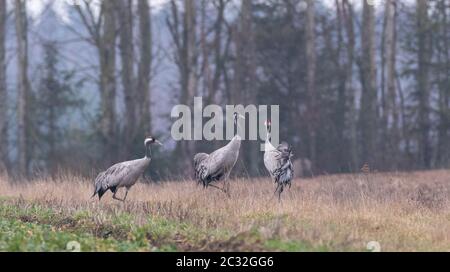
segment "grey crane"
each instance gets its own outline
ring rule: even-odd
[[[130,161],[127,161],[115,164],[105,171],[100,173],[95,180],[95,190],[93,196],[98,195],[100,201],[104,194],[110,189],[113,194],[113,199],[125,202],[129,189],[137,182],[138,178],[142,175],[149,165],[151,161],[151,144],[157,144],[162,145],[162,143],[152,137],[147,137],[144,142],[146,152],[144,158]],[[123,187],[127,188],[123,199],[116,197],[117,190]]]
[[[273,180],[276,184],[276,189],[274,193],[278,193],[278,198],[280,202],[281,198],[281,194],[284,190],[284,187],[287,186],[291,187],[291,182],[293,178],[294,174],[293,165],[291,161],[291,157],[293,156],[292,150],[288,144],[284,143],[275,148],[270,141],[271,133],[271,122],[266,120],[267,138],[266,136],[264,159],[264,164],[266,168],[269,172]]]
[[[237,134],[238,118],[246,119],[241,115],[234,112],[234,118],[235,134],[232,140],[225,146],[211,153],[212,154],[200,153],[196,154],[194,158],[194,165],[195,177],[198,183],[203,185],[204,188],[211,187],[221,190],[229,196],[229,185],[228,180],[230,173],[237,161],[241,144],[241,137]],[[211,183],[222,181],[224,182],[223,189]]]

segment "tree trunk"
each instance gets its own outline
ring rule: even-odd
[[[225,6],[226,4],[224,0],[219,0],[217,11],[217,17],[215,25],[214,49],[215,68],[211,90],[209,96],[209,100],[214,102],[215,96],[219,88],[220,81],[222,73],[225,68],[225,63],[226,53],[222,55],[222,43],[223,39],[222,38],[223,26],[225,22]]]
[[[56,58],[57,54],[56,45],[55,43],[50,42],[43,45],[45,56],[46,79],[45,83],[43,96],[47,98],[48,108],[47,116],[48,133],[46,136],[48,144],[48,151],[47,158],[48,164],[47,168],[52,177],[56,175],[58,160],[57,162],[56,149],[56,145],[58,140],[56,135],[57,131],[57,117],[56,109],[58,106],[58,100],[57,96],[59,96],[53,92],[60,91],[55,89],[57,62]]]
[[[441,0],[438,4],[438,8],[440,16],[439,32],[441,37],[437,42],[439,45],[439,63],[437,72],[439,79],[439,122],[438,137],[437,160],[439,167],[448,167],[450,162],[450,150],[449,146],[450,142],[450,108],[449,110],[450,102],[450,94],[449,90],[450,86],[450,34],[448,30],[450,27],[448,18],[448,14],[450,10],[450,6],[448,5],[446,0]]]
[[[180,21],[181,15],[179,5],[176,0],[170,0],[171,13],[171,17],[166,19],[175,49],[174,56],[178,70],[180,79],[179,84],[180,90],[179,103],[190,106],[193,112],[193,105],[194,97],[197,93],[197,70],[198,54],[196,28],[196,9],[195,0],[191,0],[181,1],[184,5],[184,13]],[[178,141],[175,153],[180,155],[181,159],[178,160],[179,166],[183,171],[185,175],[192,174],[192,157],[195,147],[194,141]]]
[[[183,103],[190,106],[192,110],[193,108],[194,97],[197,95],[198,82],[197,81],[197,63],[198,59],[197,36],[197,18],[195,0],[185,0],[184,3],[185,12],[184,17],[184,62],[185,66],[184,68],[185,74],[184,76],[185,80],[183,96]],[[195,141],[187,141],[184,147],[184,156],[186,164],[187,173],[192,173],[192,167],[191,158],[195,151]],[[194,127],[194,131],[202,128]],[[195,131],[194,136],[195,138]]]
[[[375,18],[374,5],[368,3],[368,1],[363,0],[363,18],[361,39],[362,55],[359,65],[360,66],[362,90],[360,116],[361,141],[362,159],[371,166],[376,160],[375,146],[376,142],[377,113],[376,102],[377,95],[376,72],[376,62],[375,55],[376,51],[375,46]]]
[[[140,127],[143,132],[148,134],[152,133],[151,116],[151,92],[150,85],[152,61],[152,27],[150,15],[150,8],[147,0],[139,0],[138,3],[139,23],[140,41],[139,52],[140,50],[140,58],[138,72],[138,96],[143,98],[138,100],[140,101],[140,111],[139,115],[141,120]]]
[[[192,105],[194,96],[197,94],[197,74],[196,76],[197,68],[197,63],[198,53],[197,44],[196,26],[197,28],[196,19],[196,9],[195,0],[185,0],[185,15],[184,19],[185,29],[185,64],[186,80],[185,100],[188,105]]]
[[[423,168],[429,168],[431,165],[431,153],[430,131],[431,127],[430,120],[430,107],[429,76],[429,67],[431,56],[429,25],[428,10],[427,0],[417,0],[417,21],[418,55],[417,88],[417,92],[419,99],[419,111],[418,120],[420,133],[419,140],[419,157]]]
[[[384,152],[387,155],[383,158],[385,162],[389,161],[390,168],[394,170],[397,166],[397,161],[399,141],[398,128],[398,112],[396,102],[397,95],[396,92],[396,78],[395,80],[396,67],[396,4],[394,0],[387,0],[385,3],[385,17],[383,35],[384,44],[383,45],[384,51],[383,60],[384,58],[383,78],[385,79],[383,88],[386,92],[383,113],[383,127],[384,133],[383,137],[385,145]]]
[[[101,112],[101,132],[104,143],[104,147],[103,154],[106,154],[105,163],[110,164],[117,159],[117,151],[118,147],[117,143],[116,114],[115,100],[116,94],[116,78],[115,74],[116,62],[116,53],[115,49],[116,45],[116,22],[115,9],[117,2],[116,0],[102,1],[103,15],[104,17],[103,32],[100,43],[98,46],[100,63],[100,68]]]
[[[207,41],[207,32],[206,27],[207,29],[206,21],[207,13],[206,9],[208,0],[201,0],[200,31],[200,37],[201,59],[201,68],[200,68],[202,80],[201,95],[204,99],[204,101],[208,105],[212,103],[212,99],[211,95],[213,90],[212,89],[212,82],[211,69],[209,61],[209,57],[210,47]]]
[[[28,151],[28,132],[29,126],[28,122],[29,118],[28,113],[29,86],[28,77],[28,53],[27,24],[26,1],[22,0],[15,0],[15,22],[17,42],[17,63],[18,71],[17,75],[18,103],[18,159],[19,171],[21,175],[27,175],[28,173],[29,156]]]
[[[232,95],[232,104],[244,104],[247,96],[251,93],[249,81],[249,77],[251,72],[249,67],[252,53],[250,47],[252,38],[251,24],[251,18],[252,0],[242,1],[239,19],[237,28],[234,34],[235,36],[236,57],[234,69],[234,74]]]
[[[357,125],[357,115],[355,99],[355,90],[353,87],[353,80],[354,78],[353,73],[355,50],[355,45],[356,41],[355,39],[354,24],[353,17],[354,19],[353,7],[348,0],[343,0],[343,5],[342,9],[345,19],[347,38],[347,52],[346,75],[346,92],[348,97],[349,105],[349,117],[350,139],[350,165],[353,172],[359,169],[358,152]]]
[[[315,15],[314,0],[307,0],[306,31],[306,49],[307,71],[307,80],[308,106],[308,122],[309,146],[309,155],[313,165],[317,165],[316,156],[316,125],[318,121],[318,112],[316,106],[317,93],[316,92],[316,46],[315,23]]]
[[[138,118],[137,113],[137,104],[138,100],[137,93],[135,89],[134,70],[134,60],[133,37],[133,28],[132,5],[131,0],[118,0],[118,18],[120,37],[121,74],[122,84],[125,102],[125,122],[123,136],[123,142],[120,153],[121,159],[126,159],[133,148],[133,143],[136,137],[137,121]]]
[[[235,35],[236,53],[236,58],[234,70],[234,87],[232,91],[233,104],[237,105],[241,104],[245,106],[249,104],[258,104],[256,93],[254,86],[255,78],[255,53],[254,36],[252,22],[252,17],[253,1],[249,0],[247,1],[242,1],[238,25]],[[258,174],[259,170],[258,166],[259,144],[255,141],[249,141],[247,145],[243,145],[243,159],[246,167],[243,170],[248,174],[253,176]],[[246,131],[249,132],[249,126],[246,126]],[[249,125],[248,121],[245,123]]]
[[[7,14],[6,7],[6,1],[0,1],[0,140],[0,175],[2,170],[7,168],[9,164],[8,161],[8,135],[7,102],[7,96],[6,73],[5,43],[6,23],[6,18]]]

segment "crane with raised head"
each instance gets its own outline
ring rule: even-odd
[[[242,139],[237,133],[238,119],[239,118],[245,119],[245,117],[235,112],[234,117],[235,135],[227,145],[211,153],[212,154],[200,153],[196,154],[194,158],[194,165],[195,177],[198,183],[202,184],[205,189],[210,186],[224,192],[228,195],[230,195],[229,181],[228,180],[231,171],[235,165],[238,158]],[[223,189],[211,183],[222,181],[224,182]]]
[[[291,182],[294,176],[293,163],[292,165],[291,159],[293,155],[291,147],[286,143],[282,143],[276,149],[271,142],[271,124],[270,120],[265,122],[267,133],[265,147],[264,160],[264,164],[276,186],[275,194],[278,193],[278,198],[280,202],[281,198],[281,194],[286,186],[291,187]]]

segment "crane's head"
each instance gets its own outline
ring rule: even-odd
[[[264,123],[265,127],[266,125],[267,131],[271,132],[271,121],[270,120],[266,120]]]
[[[245,121],[245,116],[242,115],[236,112],[235,111],[233,115],[234,117],[234,121],[237,122],[238,118],[244,119]]]
[[[159,141],[153,137],[152,136],[148,136],[145,140],[144,144],[146,145],[144,146],[148,146],[152,144],[157,144],[162,146],[163,144]]]

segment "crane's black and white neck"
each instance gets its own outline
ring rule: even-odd
[[[151,153],[151,139],[149,138],[148,137],[145,141],[145,158],[147,159],[151,159],[152,154]]]
[[[151,159],[152,154],[151,153],[151,145],[157,143],[155,144],[161,145],[163,144],[154,138],[152,137],[147,137],[144,142],[145,148],[146,148],[145,157],[147,159]]]
[[[238,132],[239,129],[238,118],[244,119],[245,121],[245,117],[241,115],[236,112],[234,114],[234,136],[233,140],[241,141],[242,138],[240,136]]]
[[[271,122],[272,121],[268,120],[265,122],[266,130],[266,136],[265,147],[265,151],[270,151],[275,149],[271,142]]]

